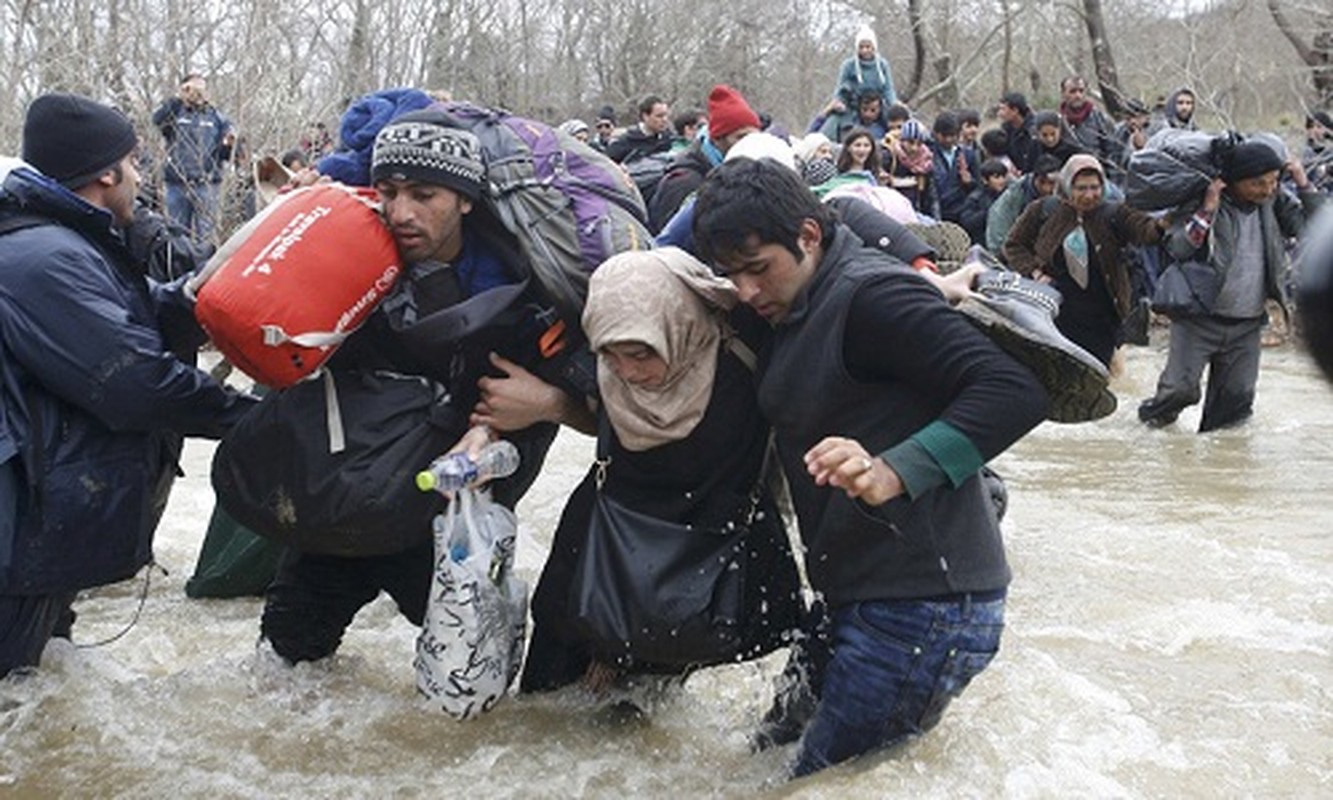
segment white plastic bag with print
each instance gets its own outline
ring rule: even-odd
[[[487,492],[469,488],[458,491],[445,512],[434,519],[435,568],[423,626],[418,638],[414,662],[418,689],[431,703],[459,720],[485,713],[503,698],[521,667],[526,629],[527,585],[512,573],[517,524],[515,514],[492,500]]]

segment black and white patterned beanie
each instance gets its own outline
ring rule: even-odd
[[[376,136],[372,157],[371,182],[389,179],[421,182],[445,186],[474,201],[480,197],[484,187],[484,167],[481,160],[479,140],[470,132],[450,125],[448,116],[438,110],[425,109],[400,116],[384,127]]]

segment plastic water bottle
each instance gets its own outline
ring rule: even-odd
[[[417,474],[416,485],[422,491],[451,492],[489,480],[509,476],[517,470],[520,458],[517,449],[511,441],[499,440],[484,447],[475,462],[464,452],[447,454],[434,460],[427,469]]]

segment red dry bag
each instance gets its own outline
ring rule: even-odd
[[[234,365],[261,384],[279,388],[289,387],[317,370],[388,294],[403,270],[395,242],[376,209],[376,193],[335,184],[321,184],[285,194],[231,236],[196,279],[196,317],[218,348]]]

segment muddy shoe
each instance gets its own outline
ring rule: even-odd
[[[966,299],[956,306],[1005,350],[1032,370],[1046,389],[1050,399],[1048,419],[1059,422],[1080,422],[1096,420],[1111,414],[1117,406],[1116,398],[1107,387],[1108,375],[1106,367],[1095,357],[1060,333],[1054,323],[1061,301],[1060,293],[1052,287],[1010,272],[993,270],[978,276],[975,291],[981,296]]]
[[[1173,404],[1155,397],[1142,401],[1137,410],[1139,420],[1150,428],[1162,428],[1175,423],[1181,410],[1178,404]]]
[[[936,262],[941,274],[948,274],[958,269],[967,256],[972,245],[970,237],[962,226],[949,222],[942,222],[935,224],[909,224],[905,226],[920,238],[936,252]]]

